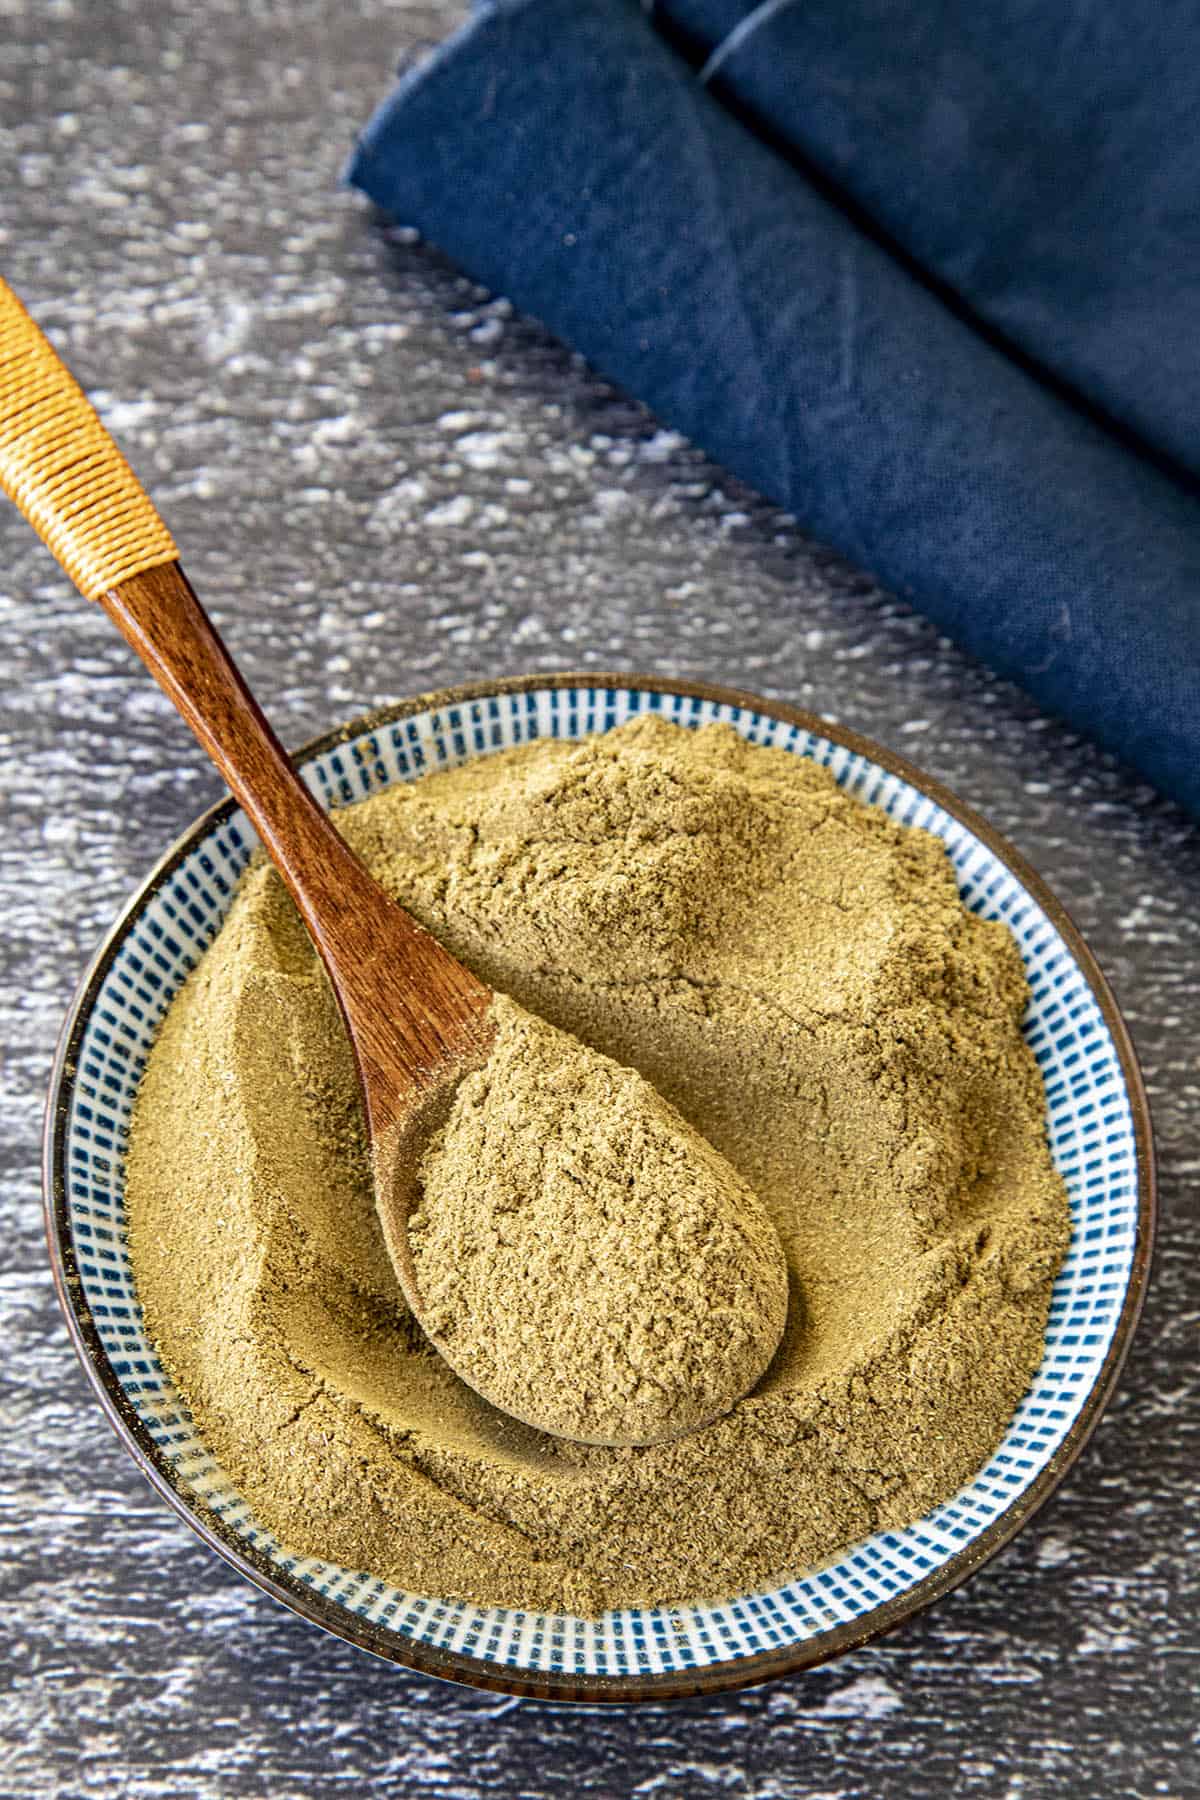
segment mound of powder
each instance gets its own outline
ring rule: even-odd
[[[781,1338],[788,1306],[788,1272],[778,1235],[759,1201],[738,1173],[641,1077],[500,996],[496,996],[496,1040],[484,1067],[460,1084],[447,1122],[431,1144],[419,1170],[421,1197],[407,1228],[424,1323],[457,1371],[505,1411],[544,1430],[593,1443],[645,1443],[680,1435],[728,1410],[762,1376]]]
[[[822,768],[782,751],[751,747],[725,726],[689,732],[649,717],[580,744],[544,740],[395,787],[339,815],[341,829],[386,886],[494,989],[645,1078],[734,1168],[765,1206],[788,1258],[791,1293],[785,1337],[763,1380],[717,1422],[663,1446],[590,1448],[522,1426],[480,1400],[433,1350],[403,1305],[374,1214],[354,1068],[326,980],[276,875],[261,863],[247,873],[218,937],[171,1005],[149,1059],[131,1128],[126,1173],[131,1255],[148,1329],[209,1447],[258,1517],[292,1549],[365,1569],[410,1590],[509,1606],[593,1613],[608,1606],[716,1597],[815,1565],[876,1528],[902,1526],[954,1492],[995,1448],[1041,1356],[1050,1290],[1070,1236],[1067,1198],[1047,1152],[1041,1077],[1019,1028],[1028,988],[1011,934],[963,907],[942,845],[844,794]]]

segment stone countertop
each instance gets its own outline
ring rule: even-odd
[[[0,1140],[2,1415],[0,1570],[7,1677],[0,1691],[0,1795],[140,1800],[357,1794],[720,1796],[720,1800],[987,1795],[1012,1800],[1197,1794],[1197,1528],[1200,1266],[1192,1241],[1200,1136],[1195,1049],[1200,834],[1180,813],[722,474],[544,336],[336,186],[351,135],[387,87],[396,59],[444,36],[459,8],[442,0],[260,1],[0,0],[0,264],[64,351],[167,513],[195,579],[281,732],[293,744],[381,701],[469,676],[568,666],[635,668],[734,681],[846,721],[910,756],[994,820],[1057,889],[1115,984],[1143,1057],[1159,1140],[1164,1218],[1149,1304],[1120,1392],[1087,1454],[1041,1517],[981,1577],[888,1640],[815,1673],[736,1696],[621,1713],[561,1711],[456,1689],[379,1664],[289,1615],[216,1560],[145,1486],[91,1399],[56,1309],[42,1238],[38,1168],[39,1115],[58,1023],[91,950],[134,883],[219,788],[197,747],[99,611],[78,599],[13,511],[0,512],[2,973],[6,1127]]]

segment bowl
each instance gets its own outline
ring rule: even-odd
[[[465,685],[387,707],[310,744],[298,757],[310,787],[328,806],[354,802],[391,783],[537,737],[581,738],[648,710],[688,727],[725,720],[746,738],[822,762],[846,790],[945,841],[966,905],[1011,927],[1024,957],[1032,994],[1025,1030],[1045,1076],[1051,1151],[1068,1187],[1074,1227],[1067,1260],[1053,1292],[1044,1359],[997,1452],[966,1488],[906,1529],[880,1532],[815,1572],[719,1603],[624,1609],[595,1620],[480,1607],[394,1589],[369,1574],[287,1552],[252,1515],[201,1441],[144,1332],[123,1231],[122,1153],[132,1102],[158,1019],[220,923],[257,839],[230,799],[206,813],[170,850],[123,911],[86,974],[66,1020],[53,1072],[46,1127],[45,1186],[49,1243],[55,1280],[74,1343],[105,1412],[147,1479],[209,1545],[260,1587],[313,1623],[382,1657],[440,1677],[513,1694],[587,1703],[649,1701],[736,1688],[818,1664],[893,1628],[956,1586],[1012,1538],[1056,1487],[1088,1438],[1111,1394],[1141,1307],[1154,1233],[1154,1178],[1149,1111],[1130,1038],[1101,972],[1061,906],[1013,848],[950,794],[889,751],[783,704],[714,686],[631,675],[558,674]]]

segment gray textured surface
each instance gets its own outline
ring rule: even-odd
[[[985,1575],[891,1640],[813,1675],[739,1697],[617,1715],[557,1712],[460,1691],[389,1669],[315,1632],[240,1582],[149,1494],[91,1401],[55,1310],[38,1211],[38,1119],[56,1028],[89,951],[136,879],[218,788],[200,753],[101,615],[77,599],[13,513],[0,514],[4,1108],[0,1288],[0,1591],[5,1609],[0,1696],[0,1796],[206,1797],[397,1793],[771,1797],[1196,1795],[1199,1266],[1193,1243],[1200,1147],[1195,1038],[1200,838],[1184,818],[824,553],[424,250],[383,236],[334,179],[354,128],[385,88],[397,51],[440,36],[458,9],[442,4],[149,0],[0,0],[0,263],[67,354],[168,513],[193,574],[285,737],[294,742],[378,701],[472,674],[572,665],[645,667],[733,680],[840,717],[912,756],[994,819],[1058,889],[1116,984],[1142,1051],[1159,1134],[1165,1218],[1152,1297],[1122,1390],[1088,1455],[1038,1522]]]

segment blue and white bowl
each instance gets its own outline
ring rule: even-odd
[[[1045,1074],[1052,1153],[1069,1189],[1075,1232],[1055,1289],[1043,1362],[998,1451],[967,1487],[906,1530],[880,1532],[815,1573],[723,1602],[620,1610],[595,1620],[478,1607],[394,1588],[366,1573],[287,1553],[250,1512],[200,1438],[144,1332],[124,1234],[123,1151],[134,1094],[162,1011],[221,923],[256,837],[230,800],[205,815],[169,853],[120,917],[85,978],[65,1026],[52,1082],[46,1134],[45,1186],[50,1249],[60,1296],[78,1352],[108,1416],[148,1479],[213,1548],[264,1589],[313,1622],[386,1658],[456,1681],[559,1700],[632,1701],[733,1688],[814,1664],[871,1639],[948,1591],[1010,1539],[1062,1479],[1109,1399],[1140,1309],[1153,1236],[1154,1197],[1150,1118],[1132,1046],[1105,980],[1059,904],[1011,848],[948,793],[888,752],[783,705],[719,688],[626,676],[554,675],[464,687],[399,704],[345,727],[302,753],[306,781],[329,806],[355,801],[399,780],[541,736],[583,738],[647,710],[689,727],[725,720],[748,739],[819,760],[849,792],[944,839],[968,906],[1011,927],[1024,955],[1032,996],[1025,1032]]]

